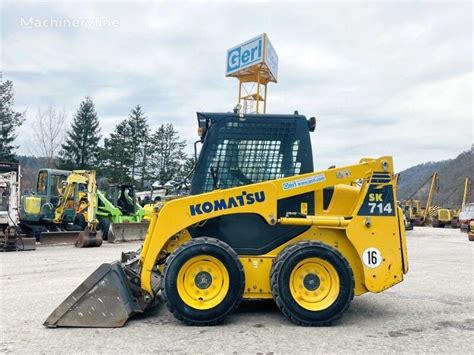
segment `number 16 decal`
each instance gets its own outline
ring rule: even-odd
[[[379,267],[382,261],[382,256],[380,252],[377,248],[372,247],[367,249],[363,251],[362,258],[364,263],[366,267],[373,268]]]

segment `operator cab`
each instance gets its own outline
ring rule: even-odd
[[[136,199],[134,186],[130,184],[109,184],[106,188],[106,198],[119,208],[122,214],[127,215],[132,215],[136,212],[137,208],[136,203]],[[101,202],[99,200],[99,207],[101,206]]]
[[[191,194],[199,194],[218,189],[225,189],[312,172],[313,166],[311,143],[309,133],[315,129],[315,118],[307,120],[305,116],[296,113],[292,115],[221,113],[198,113],[199,132],[201,137],[202,147],[191,183]],[[207,236],[219,239],[230,245],[238,254],[253,255],[264,254],[305,231],[309,226],[268,225],[258,214],[230,214],[207,220],[205,224],[188,228],[193,237]],[[301,206],[307,206],[307,214],[314,214],[315,206],[314,192],[284,198],[278,202],[277,211],[279,217],[293,211],[300,211]],[[242,224],[246,226],[244,235],[241,230]]]
[[[245,115],[234,113],[198,113],[199,132],[203,143],[191,184],[191,194],[198,194],[218,189],[223,189],[307,173],[313,171],[313,161],[309,131],[314,130],[315,124],[314,118],[307,120],[305,116],[296,113],[291,115],[257,114]]]
[[[53,206],[57,206],[60,197],[62,192],[63,187],[66,182],[69,175],[70,175],[70,171],[51,169],[43,169],[39,171],[37,180],[36,193],[35,195],[42,198],[42,203],[50,202]]]
[[[26,223],[36,223],[40,221],[51,221],[54,215],[54,212],[59,203],[62,191],[69,175],[70,175],[70,171],[53,169],[41,169],[38,173],[36,188],[36,191],[31,195],[24,195],[22,198],[22,208],[20,211],[22,221]],[[71,215],[68,211],[65,221]]]

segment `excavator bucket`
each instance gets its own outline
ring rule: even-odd
[[[107,242],[115,243],[119,242],[132,241],[139,241],[144,240],[146,235],[149,224],[149,222],[131,223],[123,222],[125,223],[115,223],[111,224],[108,234]]]
[[[97,269],[53,311],[44,323],[45,327],[122,327],[133,314],[143,312],[147,305],[141,301],[140,292],[136,292],[120,262],[117,261],[112,263],[104,263]]]
[[[75,246],[79,248],[90,247],[99,247],[101,246],[103,241],[102,236],[100,232],[93,231],[89,231],[88,229],[85,230],[80,232],[74,244]]]

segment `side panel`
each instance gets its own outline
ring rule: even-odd
[[[256,214],[234,214],[223,216],[208,220],[202,227],[192,227],[188,229],[193,238],[206,236],[215,238],[223,241],[228,244],[240,255],[261,255],[266,253],[279,245],[288,241],[304,232],[309,227],[294,226],[270,225],[262,218]]]
[[[241,256],[240,260],[243,266],[245,275],[245,285],[244,298],[249,299],[268,299],[272,298],[270,282],[270,275],[274,257],[270,257],[265,255],[259,256]]]
[[[404,230],[402,217],[397,207],[392,182],[385,183],[385,181],[391,181],[389,177],[382,183],[380,179],[373,181],[365,187],[364,198],[356,209],[357,213],[347,228],[347,236],[356,249],[363,266],[365,287],[372,292],[378,293],[402,281],[405,268],[404,263]]]
[[[207,236],[222,240],[228,244],[240,255],[262,255],[267,253],[278,246],[287,242],[309,229],[307,226],[296,226],[270,225],[262,218],[256,214],[231,214],[233,215],[222,216],[208,220],[201,226],[188,228],[189,232],[194,238],[197,237]],[[314,193],[311,192],[278,200],[277,205],[277,217],[284,217],[287,212],[301,212],[302,206],[306,209],[306,214],[314,215]]]

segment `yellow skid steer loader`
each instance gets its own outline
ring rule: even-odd
[[[364,158],[357,164],[314,172],[309,132],[314,130],[316,120],[299,115],[245,115],[237,113],[198,113],[198,120],[202,146],[191,183],[191,195],[168,201],[155,210],[140,252],[123,254],[121,261],[101,265],[46,319],[45,326],[108,327],[121,327],[132,315],[143,312],[162,300],[176,318],[190,325],[211,325],[219,323],[237,308],[242,299],[273,299],[282,313],[295,323],[302,325],[326,325],[338,320],[347,309],[354,296],[369,292],[378,293],[402,281],[408,269],[403,213],[397,204],[392,157]]]

